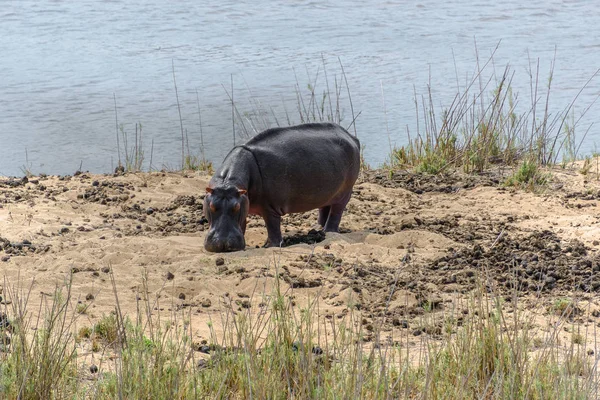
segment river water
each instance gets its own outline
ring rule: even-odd
[[[232,78],[236,105],[238,141],[243,140],[243,131],[276,125],[299,121],[295,82],[307,101],[307,85],[317,77],[317,93],[343,79],[338,58],[342,61],[356,114],[361,112],[355,124],[369,163],[376,166],[385,161],[391,144],[405,144],[407,127],[414,133],[417,121],[413,93],[426,94],[429,84],[435,107],[449,106],[458,87],[469,81],[477,67],[477,51],[481,66],[501,42],[485,72],[490,76],[500,75],[508,63],[514,72],[513,86],[524,104],[531,104],[529,65],[539,63],[540,86],[545,85],[556,52],[551,104],[554,111],[565,108],[600,66],[600,9],[591,2],[573,0],[489,1],[434,0],[417,2],[336,0],[332,1],[204,1],[114,0],[110,1],[4,0],[0,12],[0,175],[21,175],[25,168],[35,173],[66,174],[81,169],[108,173],[118,162],[115,113],[131,144],[136,122],[143,126],[144,169],[148,168],[152,152],[152,168],[177,167],[181,160],[181,129],[173,78],[174,68],[183,124],[192,154],[200,152],[200,108],[206,157],[218,164],[233,144],[231,107],[228,95]],[[575,103],[575,120],[600,92],[600,82],[594,79]],[[594,103],[580,123],[580,136],[595,121],[600,105]],[[349,125],[352,119],[345,84],[341,93],[342,125]],[[592,125],[583,143],[582,152],[591,151],[600,137],[597,127]]]

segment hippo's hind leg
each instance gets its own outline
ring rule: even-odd
[[[280,247],[282,242],[281,227],[281,216],[276,214],[265,214],[263,217],[267,229],[268,237],[265,247]]]
[[[326,206],[319,208],[319,212],[318,223],[323,227],[325,227],[328,218],[330,213],[331,207],[332,206]]]
[[[336,203],[331,205],[328,218],[324,226],[324,232],[339,232],[339,226],[343,212],[346,206],[350,199],[352,193],[350,190],[340,201]]]

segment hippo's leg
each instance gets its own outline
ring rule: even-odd
[[[339,232],[339,226],[343,212],[346,206],[350,199],[352,193],[351,191],[346,195],[338,202],[330,206],[330,212],[323,230],[326,232]]]
[[[323,227],[325,227],[327,220],[329,216],[331,207],[330,206],[327,206],[319,208],[319,212],[318,223]]]
[[[267,229],[268,237],[265,247],[280,247],[282,241],[281,228],[281,216],[276,214],[267,214],[263,217]]]

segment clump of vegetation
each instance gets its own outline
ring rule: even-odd
[[[580,170],[578,171],[583,175],[588,175],[590,171],[592,168],[592,161],[590,157],[588,155],[586,158],[585,156],[584,162]]]
[[[95,338],[103,340],[107,344],[112,345],[116,344],[118,337],[118,331],[117,322],[116,318],[114,314],[110,314],[102,317],[93,327],[93,331]]]
[[[317,320],[318,298],[301,309],[285,294],[275,277],[273,293],[262,293],[264,312],[253,314],[250,309],[233,313],[232,303],[222,311],[223,335],[218,335],[212,330],[211,344],[200,345],[192,341],[193,331],[187,310],[173,311],[166,317],[153,314],[154,302],[142,276],[143,291],[137,314],[132,318],[120,314],[118,300],[114,313],[104,316],[92,328],[84,327],[74,338],[74,322],[79,314],[70,309],[70,283],[57,291],[33,333],[26,318],[26,298],[14,292],[9,293],[13,301],[13,348],[0,354],[0,392],[4,398],[184,398],[441,398],[464,399],[478,398],[511,399],[590,398],[599,382],[597,374],[585,355],[586,334],[574,331],[570,347],[557,346],[557,333],[563,329],[564,311],[552,325],[555,329],[542,338],[532,331],[528,318],[516,303],[511,314],[503,312],[502,297],[489,292],[484,282],[468,301],[470,313],[450,311],[442,316],[430,308],[424,309],[423,324],[426,333],[439,322],[446,327],[420,336],[421,344],[414,347],[408,341],[390,342],[383,339],[377,323],[369,329],[375,334],[371,342],[366,340],[362,315],[349,298],[348,311],[342,319]],[[82,370],[75,344],[78,339],[79,347],[92,340],[92,346],[103,346],[113,365],[95,366],[96,380],[81,380]],[[560,300],[555,308],[567,311],[571,300]]]
[[[508,178],[505,183],[508,186],[515,186],[531,190],[533,190],[537,187],[543,186],[547,184],[550,174],[542,172],[540,166],[535,161],[529,160],[524,160],[516,170],[513,175]]]
[[[39,399],[72,397],[78,391],[77,384],[78,365],[77,360],[76,339],[74,335],[74,326],[78,314],[68,311],[71,298],[69,281],[64,288],[58,288],[49,301],[42,300],[40,306],[40,315],[35,319],[28,318],[28,303],[30,293],[11,289],[7,293],[12,299],[12,319],[9,326],[12,333],[10,341],[11,345],[9,351],[0,352],[0,398],[16,398]],[[5,321],[2,325],[4,330],[8,325]]]
[[[492,77],[482,84],[485,68],[493,62],[493,54],[462,91],[459,89],[451,105],[440,113],[435,109],[431,90],[419,100],[415,94],[417,121],[416,134],[407,130],[408,142],[405,146],[392,148],[386,168],[414,168],[420,172],[436,174],[458,170],[468,173],[480,173],[496,165],[517,166],[529,175],[518,177],[528,183],[539,178],[541,174],[530,175],[534,169],[555,164],[560,155],[571,161],[576,159],[581,144],[576,144],[575,129],[578,121],[573,116],[574,99],[562,113],[550,114],[549,107],[553,70],[552,66],[544,94],[538,92],[538,76],[530,71],[532,83],[532,107],[521,112],[517,111],[517,97],[512,90],[512,79],[514,74],[508,66],[498,81]],[[584,86],[583,90],[598,73],[597,71]],[[496,85],[492,91],[487,88],[492,84]],[[537,101],[543,95],[546,101]]]
[[[198,171],[205,172],[211,175],[214,171],[212,162],[206,160],[200,157],[188,154],[185,158],[184,163],[184,170]]]

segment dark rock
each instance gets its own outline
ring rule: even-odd
[[[401,320],[397,318],[394,318],[393,321],[392,320],[394,326],[399,326],[405,329],[409,328],[409,324],[407,320],[403,319]]]
[[[206,345],[203,345],[199,347],[198,351],[202,353],[209,354],[210,352],[210,347]]]

